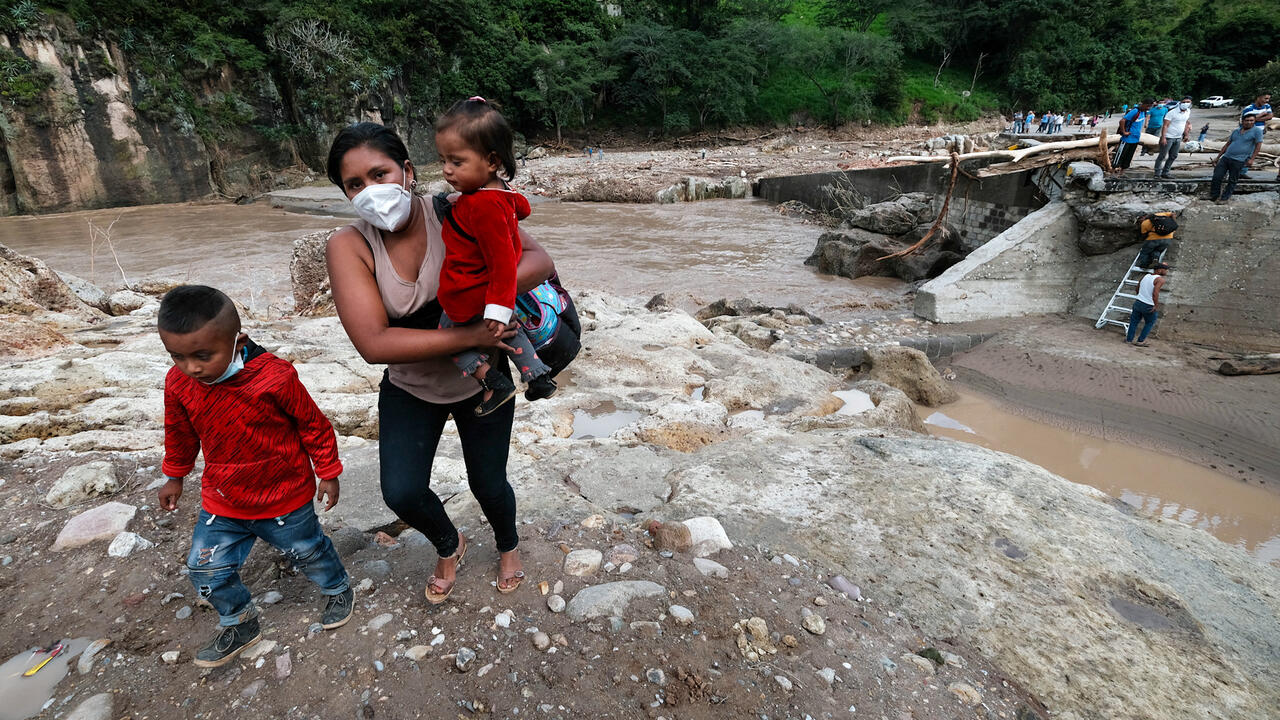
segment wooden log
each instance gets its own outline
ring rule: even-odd
[[[1006,158],[1012,162],[1017,162],[1023,158],[1042,153],[1063,150],[1092,147],[1098,143],[1092,139],[1079,140],[1045,143],[1017,150],[984,151],[957,155],[960,161],[989,158]],[[950,162],[950,156],[894,156],[886,159],[886,162]],[[1159,138],[1154,138],[1157,143]]]
[[[1106,128],[1103,128],[1099,135],[1099,155],[1100,165],[1106,173],[1113,173],[1114,169],[1111,163],[1108,145],[1108,134]]]
[[[1220,374],[1230,376],[1271,374],[1280,373],[1280,352],[1271,354],[1242,356],[1222,362],[1216,371]]]

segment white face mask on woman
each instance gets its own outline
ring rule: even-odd
[[[393,232],[401,228],[409,218],[412,207],[412,195],[406,187],[392,183],[378,183],[366,187],[351,200],[358,216],[381,230]]]

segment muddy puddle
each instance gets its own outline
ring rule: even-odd
[[[592,289],[645,300],[661,291],[673,305],[690,311],[720,298],[749,298],[775,305],[797,304],[829,320],[839,319],[867,307],[889,307],[897,302],[908,285],[890,278],[851,279],[819,275],[803,264],[824,228],[777,214],[767,202],[750,200],[716,200],[672,205],[540,202],[524,225],[551,252],[563,281],[570,290]],[[54,269],[69,272],[104,286],[120,284],[116,257],[128,278],[161,277],[215,285],[258,313],[292,310],[289,268],[293,240],[304,233],[345,225],[349,219],[285,212],[260,202],[245,206],[226,204],[172,204],[0,219],[0,242],[19,252],[41,258]],[[89,224],[111,230],[111,244],[90,242]]]
[[[591,409],[575,409],[573,415],[573,430],[571,439],[588,439],[607,438],[614,432],[643,418],[646,414],[640,411],[620,409],[612,402],[606,401]]]
[[[1034,421],[1003,410],[983,396],[961,390],[959,401],[939,408],[917,407],[917,411],[932,434],[964,441],[1019,456],[1074,482],[1090,485],[1149,514],[1199,527],[1225,542],[1241,548],[1265,562],[1280,566],[1280,496],[1170,455],[1127,444],[1108,441]]]
[[[64,649],[50,660],[47,653],[41,653],[34,649],[24,650],[0,665],[0,720],[24,720],[35,715],[51,703],[56,685],[66,676],[70,664],[90,643],[89,638],[63,639]],[[45,660],[49,661],[30,676],[24,674],[39,665]]]

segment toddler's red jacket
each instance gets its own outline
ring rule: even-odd
[[[528,200],[518,192],[493,188],[482,189],[462,195],[452,207],[452,217],[471,238],[463,237],[449,221],[443,222],[443,234],[446,250],[437,296],[443,310],[454,323],[460,324],[481,316],[505,323],[510,321],[516,297],[516,269],[523,250],[517,223],[532,214]]]
[[[211,514],[240,519],[259,519],[283,516],[310,502],[316,493],[315,476],[332,480],[344,470],[337,454],[336,437],[331,424],[315,404],[292,365],[248,341],[248,359],[243,370],[219,384],[208,386],[182,373],[176,366],[169,370],[165,384],[165,454],[161,470],[168,477],[183,477],[192,471],[197,454],[203,449],[205,466],[201,481],[201,504]]]

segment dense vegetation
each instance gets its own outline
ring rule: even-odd
[[[1076,111],[1100,109],[1150,94],[1251,92],[1249,85],[1277,76],[1258,69],[1277,56],[1275,38],[1280,37],[1280,3],[1273,0],[717,0],[614,0],[617,5],[588,0],[186,0],[167,2],[152,0],[2,0],[0,30],[11,37],[47,31],[51,24],[82,40],[111,40],[129,59],[137,108],[151,119],[191,123],[207,136],[251,126],[268,139],[310,135],[377,109],[388,121],[407,116],[429,118],[457,98],[479,93],[500,100],[522,130],[556,133],[580,127],[641,127],[669,133],[736,124],[805,121],[830,124],[976,118],[983,110],[1014,107]],[[0,50],[0,94],[14,107],[48,86],[48,78],[28,59]]]

